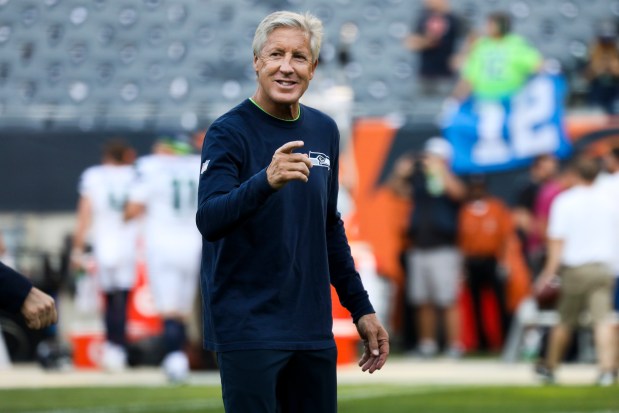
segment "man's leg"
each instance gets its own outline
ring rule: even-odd
[[[499,270],[499,265],[495,259],[490,259],[488,263],[489,280],[496,297],[500,318],[500,333],[502,342],[505,340],[507,331],[510,323],[510,318],[507,303],[507,294],[505,281],[501,276]]]
[[[593,272],[590,277],[592,284],[589,292],[587,305],[594,324],[595,343],[599,369],[601,374],[613,372],[615,367],[616,341],[616,334],[614,326],[613,300],[615,279],[607,272],[602,270]]]
[[[126,346],[126,325],[127,313],[128,291],[124,290],[116,290],[105,293],[105,323],[107,340],[112,343],[124,349]]]
[[[217,356],[222,387],[222,395],[226,413],[277,413],[277,383],[282,371],[293,355],[293,351],[265,350],[243,350],[239,351],[219,352]]]
[[[457,303],[453,303],[450,307],[445,308],[444,313],[446,328],[446,337],[449,348],[448,348],[447,352],[449,356],[457,358],[461,356],[462,352],[460,340],[460,322],[459,309]]]
[[[615,358],[617,342],[615,329],[613,323],[609,322],[601,322],[596,324],[594,331],[595,337],[595,344],[598,360],[598,364],[600,372],[612,372],[615,367]]]
[[[436,337],[436,310],[433,304],[426,303],[418,305],[419,344],[419,349],[423,356],[432,356],[436,353],[437,349],[435,335]]]
[[[565,348],[570,337],[571,329],[565,324],[561,323],[553,327],[550,336],[549,344],[545,364],[548,369],[553,372],[559,364],[563,356]]]
[[[435,355],[437,351],[436,338],[436,310],[430,299],[431,293],[429,279],[430,275],[427,270],[428,251],[414,251],[408,255],[409,280],[408,283],[408,296],[411,303],[415,306],[417,314],[418,344],[418,349],[422,356],[426,357],[430,357]]]
[[[431,271],[433,284],[432,289],[434,296],[435,303],[443,309],[443,314],[445,325],[445,332],[447,343],[447,348],[446,353],[449,357],[458,358],[462,355],[462,347],[460,343],[460,320],[458,302],[458,295],[460,287],[460,276],[462,272],[462,261],[459,251],[454,247],[443,247],[434,252],[432,259],[432,267]]]
[[[121,371],[127,366],[126,335],[126,329],[128,294],[128,290],[113,290],[105,292],[105,303],[104,320],[106,332],[106,342],[103,347],[101,363],[104,368],[109,371]]]
[[[471,297],[472,301],[474,319],[475,323],[475,329],[477,337],[477,350],[488,350],[488,344],[485,333],[484,325],[484,321],[481,302],[482,298],[482,289],[484,285],[483,281],[485,276],[482,272],[477,260],[468,259],[465,263],[466,279]]]
[[[585,297],[581,274],[578,268],[571,268],[563,271],[562,276],[561,294],[559,300],[557,308],[560,320],[558,324],[553,327],[550,334],[547,352],[541,370],[546,369],[545,380],[552,382],[554,380],[553,373],[563,358],[564,352],[570,338],[572,328],[578,325],[579,318],[585,308]]]
[[[286,366],[282,371],[277,384],[278,413],[337,413],[337,386],[336,371],[337,351],[335,347],[331,349],[311,351],[296,351]]]

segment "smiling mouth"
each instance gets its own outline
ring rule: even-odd
[[[284,80],[276,80],[275,82],[282,86],[287,87],[293,86],[297,83],[296,82]]]

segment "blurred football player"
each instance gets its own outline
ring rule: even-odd
[[[89,232],[99,285],[105,295],[105,316],[106,341],[102,357],[102,366],[110,371],[122,370],[127,364],[126,339],[126,328],[128,295],[135,282],[136,227],[134,223],[126,223],[122,217],[130,188],[135,179],[135,170],[127,161],[132,149],[122,140],[111,140],[104,145],[102,164],[90,167],[83,172],[79,185],[80,196],[77,209],[77,224],[73,239],[72,268],[81,270],[84,266],[84,250]]]
[[[144,215],[144,240],[149,280],[157,308],[164,321],[164,338],[166,355],[163,361],[163,369],[170,380],[175,382],[184,381],[189,374],[189,365],[187,357],[183,350],[186,343],[186,321],[191,312],[197,288],[201,253],[201,237],[195,225],[195,216],[197,208],[197,193],[200,162],[199,155],[191,155],[191,145],[180,141],[160,140],[155,146],[153,154],[139,159],[137,163],[138,177],[136,183],[131,192],[125,214],[126,220]]]

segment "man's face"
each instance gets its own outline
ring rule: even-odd
[[[607,172],[614,173],[618,171],[619,171],[619,163],[615,157],[610,153],[607,153],[603,155],[602,159],[604,167]]]
[[[486,35],[493,38],[500,37],[501,33],[498,22],[493,19],[487,19],[486,24]]]
[[[294,28],[279,28],[271,32],[263,48],[258,56],[254,56],[254,68],[258,77],[258,96],[267,111],[271,108],[296,104],[307,89],[314,74],[317,63],[313,63],[309,38],[302,30]]]
[[[558,169],[558,165],[557,160],[553,157],[546,157],[540,162],[539,166],[540,172],[540,176],[541,180],[546,180],[551,178],[556,175]]]
[[[558,169],[558,162],[554,157],[550,156],[546,156],[538,160],[531,170],[531,175],[534,180],[538,182],[544,182],[553,177],[557,175]]]

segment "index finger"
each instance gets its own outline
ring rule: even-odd
[[[287,154],[292,153],[293,150],[304,146],[304,142],[302,141],[292,141],[286,143],[276,150],[275,153],[285,153]]]

